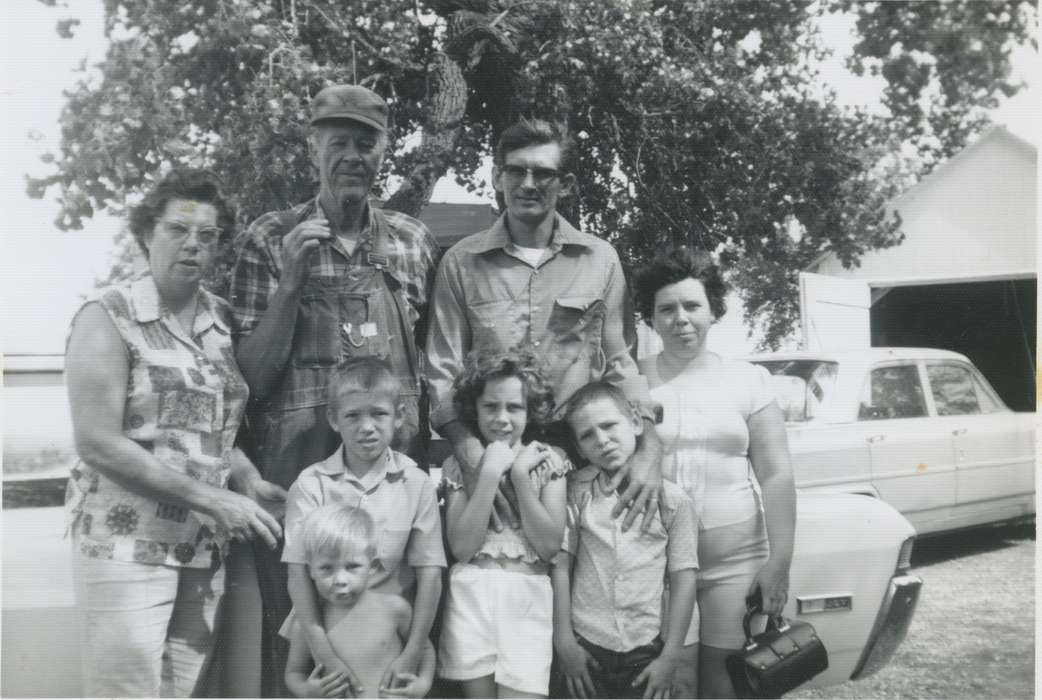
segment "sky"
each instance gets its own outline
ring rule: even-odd
[[[75,70],[85,58],[88,65],[102,61],[105,52],[102,0],[68,0],[69,9],[46,7],[37,0],[5,0],[0,34],[0,204],[6,220],[0,280],[0,322],[4,354],[62,352],[68,324],[81,299],[108,270],[112,254],[112,240],[122,222],[99,214],[82,231],[62,232],[52,224],[58,210],[52,191],[45,200],[31,200],[25,193],[25,173],[40,175],[48,171],[38,158],[47,150],[57,150],[60,134],[58,119],[64,102],[62,91],[72,86],[80,76]],[[853,47],[852,23],[848,17],[831,16],[822,27],[824,38],[837,54],[821,68],[822,78],[836,90],[841,103],[878,106],[869,100],[880,92],[881,79],[857,78],[844,69],[843,58]],[[1040,111],[1037,89],[1029,89],[1003,104],[993,117],[1019,135],[1038,144],[1037,124]],[[751,350],[736,302],[731,304],[732,312],[713,330],[709,345],[727,354]],[[432,201],[453,202],[491,202],[491,195],[481,199],[456,186],[447,176],[437,186]],[[1015,54],[1014,73],[1024,80],[1037,73],[1037,56],[1028,49]],[[53,29],[57,20],[72,16],[81,20],[73,39],[59,39]]]

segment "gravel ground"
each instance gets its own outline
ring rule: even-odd
[[[1035,696],[1035,527],[1032,523],[979,529],[917,541],[911,568],[925,583],[909,633],[888,665],[873,677],[832,687],[792,693],[787,698],[1030,698]]]

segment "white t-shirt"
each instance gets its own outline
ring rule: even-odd
[[[520,246],[515,243],[513,246],[513,250],[524,260],[534,267],[540,262],[547,248],[533,248]]]
[[[741,361],[721,360],[720,365],[683,374],[663,385],[657,371],[657,356],[641,360],[641,370],[653,387],[651,397],[663,406],[663,423],[656,427],[665,451],[664,475],[678,483],[693,499],[702,530],[738,523],[756,515],[761,506],[753,486],[754,477],[748,455],[749,440],[748,419],[776,399],[769,383],[769,374],[764,368]]]

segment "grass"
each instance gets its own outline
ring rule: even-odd
[[[830,687],[793,693],[786,697],[803,698],[1032,698],[1035,690],[1035,529],[1033,523],[980,529],[917,541],[912,571],[925,581],[909,634],[888,665],[873,677]]]

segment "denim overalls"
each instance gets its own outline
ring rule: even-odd
[[[402,384],[403,422],[392,447],[411,456],[426,470],[425,454],[429,430],[420,363],[404,290],[388,266],[388,224],[380,210],[371,208],[369,235],[361,239],[344,273],[336,278],[311,271],[300,299],[291,352],[275,390],[268,397],[253,404],[249,413],[255,462],[263,477],[288,489],[303,469],[332,455],[341,440],[327,420],[327,381],[338,364],[353,356],[374,355],[386,358]],[[289,696],[282,677],[289,647],[277,633],[291,606],[286,583],[286,568],[281,562],[281,546],[274,552],[261,543],[253,547],[263,602],[262,696]],[[290,230],[301,221],[288,211],[285,230]]]

